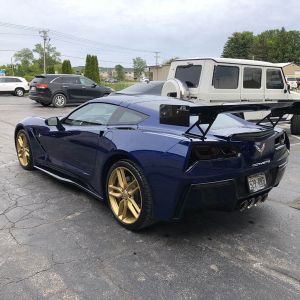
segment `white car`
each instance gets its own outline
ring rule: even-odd
[[[290,86],[290,88],[297,88],[298,86],[297,79],[293,77],[286,77],[286,80],[287,82]]]
[[[7,76],[2,76],[4,77],[0,77],[0,93],[10,93],[16,96],[20,97],[24,96],[25,92],[28,92],[29,90],[29,84],[25,79],[21,77]]]

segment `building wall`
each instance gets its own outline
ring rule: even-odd
[[[287,65],[283,67],[283,69],[285,76],[290,75],[299,75],[300,71],[300,66],[293,63],[288,65]]]
[[[168,75],[170,67],[170,65],[163,65],[161,66],[150,66],[149,69],[149,74],[150,80],[156,80],[163,81],[167,80]]]

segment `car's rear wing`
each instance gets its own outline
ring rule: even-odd
[[[204,139],[219,114],[224,113],[240,113],[254,111],[270,111],[270,113],[265,117],[257,122],[258,125],[274,128],[283,117],[285,114],[300,114],[300,102],[282,101],[283,102],[270,103],[262,102],[264,103],[242,104],[216,105],[193,106],[185,105],[174,105],[164,104],[160,105],[160,123],[164,124],[189,127],[185,134],[190,134],[191,130],[196,126],[202,135],[197,135]],[[198,116],[198,120],[194,124],[190,125],[190,116]],[[205,130],[200,127],[204,124],[208,125]]]

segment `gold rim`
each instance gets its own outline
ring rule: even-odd
[[[26,135],[23,133],[19,133],[17,137],[16,145],[17,147],[17,153],[20,164],[24,167],[28,166],[30,157],[30,153],[29,144]]]
[[[142,199],[140,186],[136,178],[131,171],[126,168],[122,167],[118,167],[112,171],[108,183],[108,196],[112,210],[114,214],[121,223],[128,224],[132,224],[137,221],[140,215],[142,206]]]

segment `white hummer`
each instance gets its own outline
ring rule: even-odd
[[[282,68],[275,64],[267,62],[250,60],[222,58],[195,58],[191,59],[179,59],[172,62],[170,68],[167,80],[162,87],[162,95],[175,97],[192,101],[198,103],[203,101],[223,104],[241,102],[254,102],[286,100],[300,100],[300,93],[292,92],[285,79]],[[300,134],[300,115],[291,117],[291,132],[294,134]],[[252,114],[251,118],[255,117]]]

